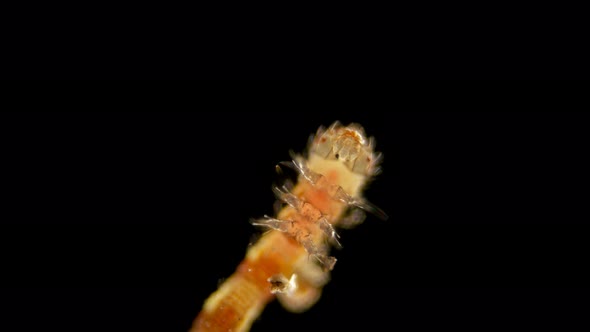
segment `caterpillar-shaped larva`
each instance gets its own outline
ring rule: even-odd
[[[295,312],[303,312],[316,303],[320,296],[322,288],[329,280],[329,271],[333,269],[337,259],[329,255],[329,244],[340,246],[334,226],[349,228],[361,223],[364,217],[363,209],[385,219],[383,212],[362,198],[361,191],[371,178],[379,172],[380,154],[374,152],[374,140],[366,137],[362,126],[353,123],[345,127],[337,121],[327,129],[320,127],[308,146],[307,156],[293,155],[293,161],[280,163],[298,171],[298,182],[292,189],[287,186],[274,187],[276,198],[285,205],[275,217],[265,216],[261,219],[251,220],[253,224],[270,230],[248,249],[246,256],[235,272],[206,300],[192,327],[190,332],[205,331],[248,331],[267,303],[276,297],[286,309]]]

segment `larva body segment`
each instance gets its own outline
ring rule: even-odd
[[[337,259],[329,255],[329,244],[339,246],[338,236],[333,226],[351,227],[363,221],[363,215],[357,208],[363,209],[385,218],[383,212],[360,197],[362,189],[379,170],[380,155],[374,153],[374,139],[367,139],[361,126],[357,124],[343,126],[337,122],[326,129],[320,128],[311,141],[306,159],[294,154],[292,162],[282,163],[295,169],[299,174],[298,182],[290,191],[286,186],[273,188],[278,200],[285,204],[275,217],[266,216],[251,223],[269,229],[248,251],[245,258],[234,273],[205,302],[190,331],[248,331],[267,303],[276,297],[286,309],[295,312],[303,312],[317,302],[321,294],[321,289],[329,280],[329,271],[334,268]]]

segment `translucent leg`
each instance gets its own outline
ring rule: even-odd
[[[337,191],[334,198],[348,205],[354,206],[373,214],[379,218],[383,220],[387,220],[388,218],[387,214],[382,210],[368,201],[361,198],[355,198],[349,195],[340,187]]]
[[[251,220],[251,224],[258,226],[266,227],[283,232],[289,232],[292,227],[293,221],[289,220],[282,220],[270,217],[265,214],[264,218]]]
[[[339,239],[339,235],[338,235],[333,227],[328,221],[325,217],[324,217],[319,220],[318,224],[321,230],[327,235],[330,242],[338,248],[342,248],[342,246],[338,240]]]

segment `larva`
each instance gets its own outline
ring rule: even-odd
[[[252,221],[252,224],[268,230],[256,243],[249,248],[245,257],[233,275],[224,281],[217,290],[205,302],[202,309],[194,322],[190,332],[207,331],[248,331],[254,321],[261,313],[268,302],[276,297],[285,308],[293,312],[303,312],[316,303],[321,295],[322,288],[329,280],[329,274],[336,263],[336,258],[329,254],[330,245],[340,246],[339,238],[334,227],[352,227],[362,222],[364,218],[363,210],[373,213],[382,218],[387,218],[383,212],[361,197],[361,192],[370,179],[378,173],[381,154],[374,152],[374,138],[367,138],[362,127],[355,123],[345,126],[337,122],[326,128],[320,127],[310,141],[306,157],[293,154],[293,161],[280,163],[277,167],[286,166],[294,169],[299,174],[297,184],[291,188],[287,186],[275,187],[273,190],[278,200],[283,205],[275,217],[267,216]]]

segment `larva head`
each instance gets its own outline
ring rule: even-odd
[[[374,141],[372,137],[367,139],[363,128],[358,124],[354,123],[344,126],[338,122],[334,122],[328,129],[320,128],[313,140],[310,149],[313,152],[326,159],[333,160],[338,160],[348,167],[351,171],[369,176],[376,175],[379,171],[378,164],[382,155],[374,153]]]

